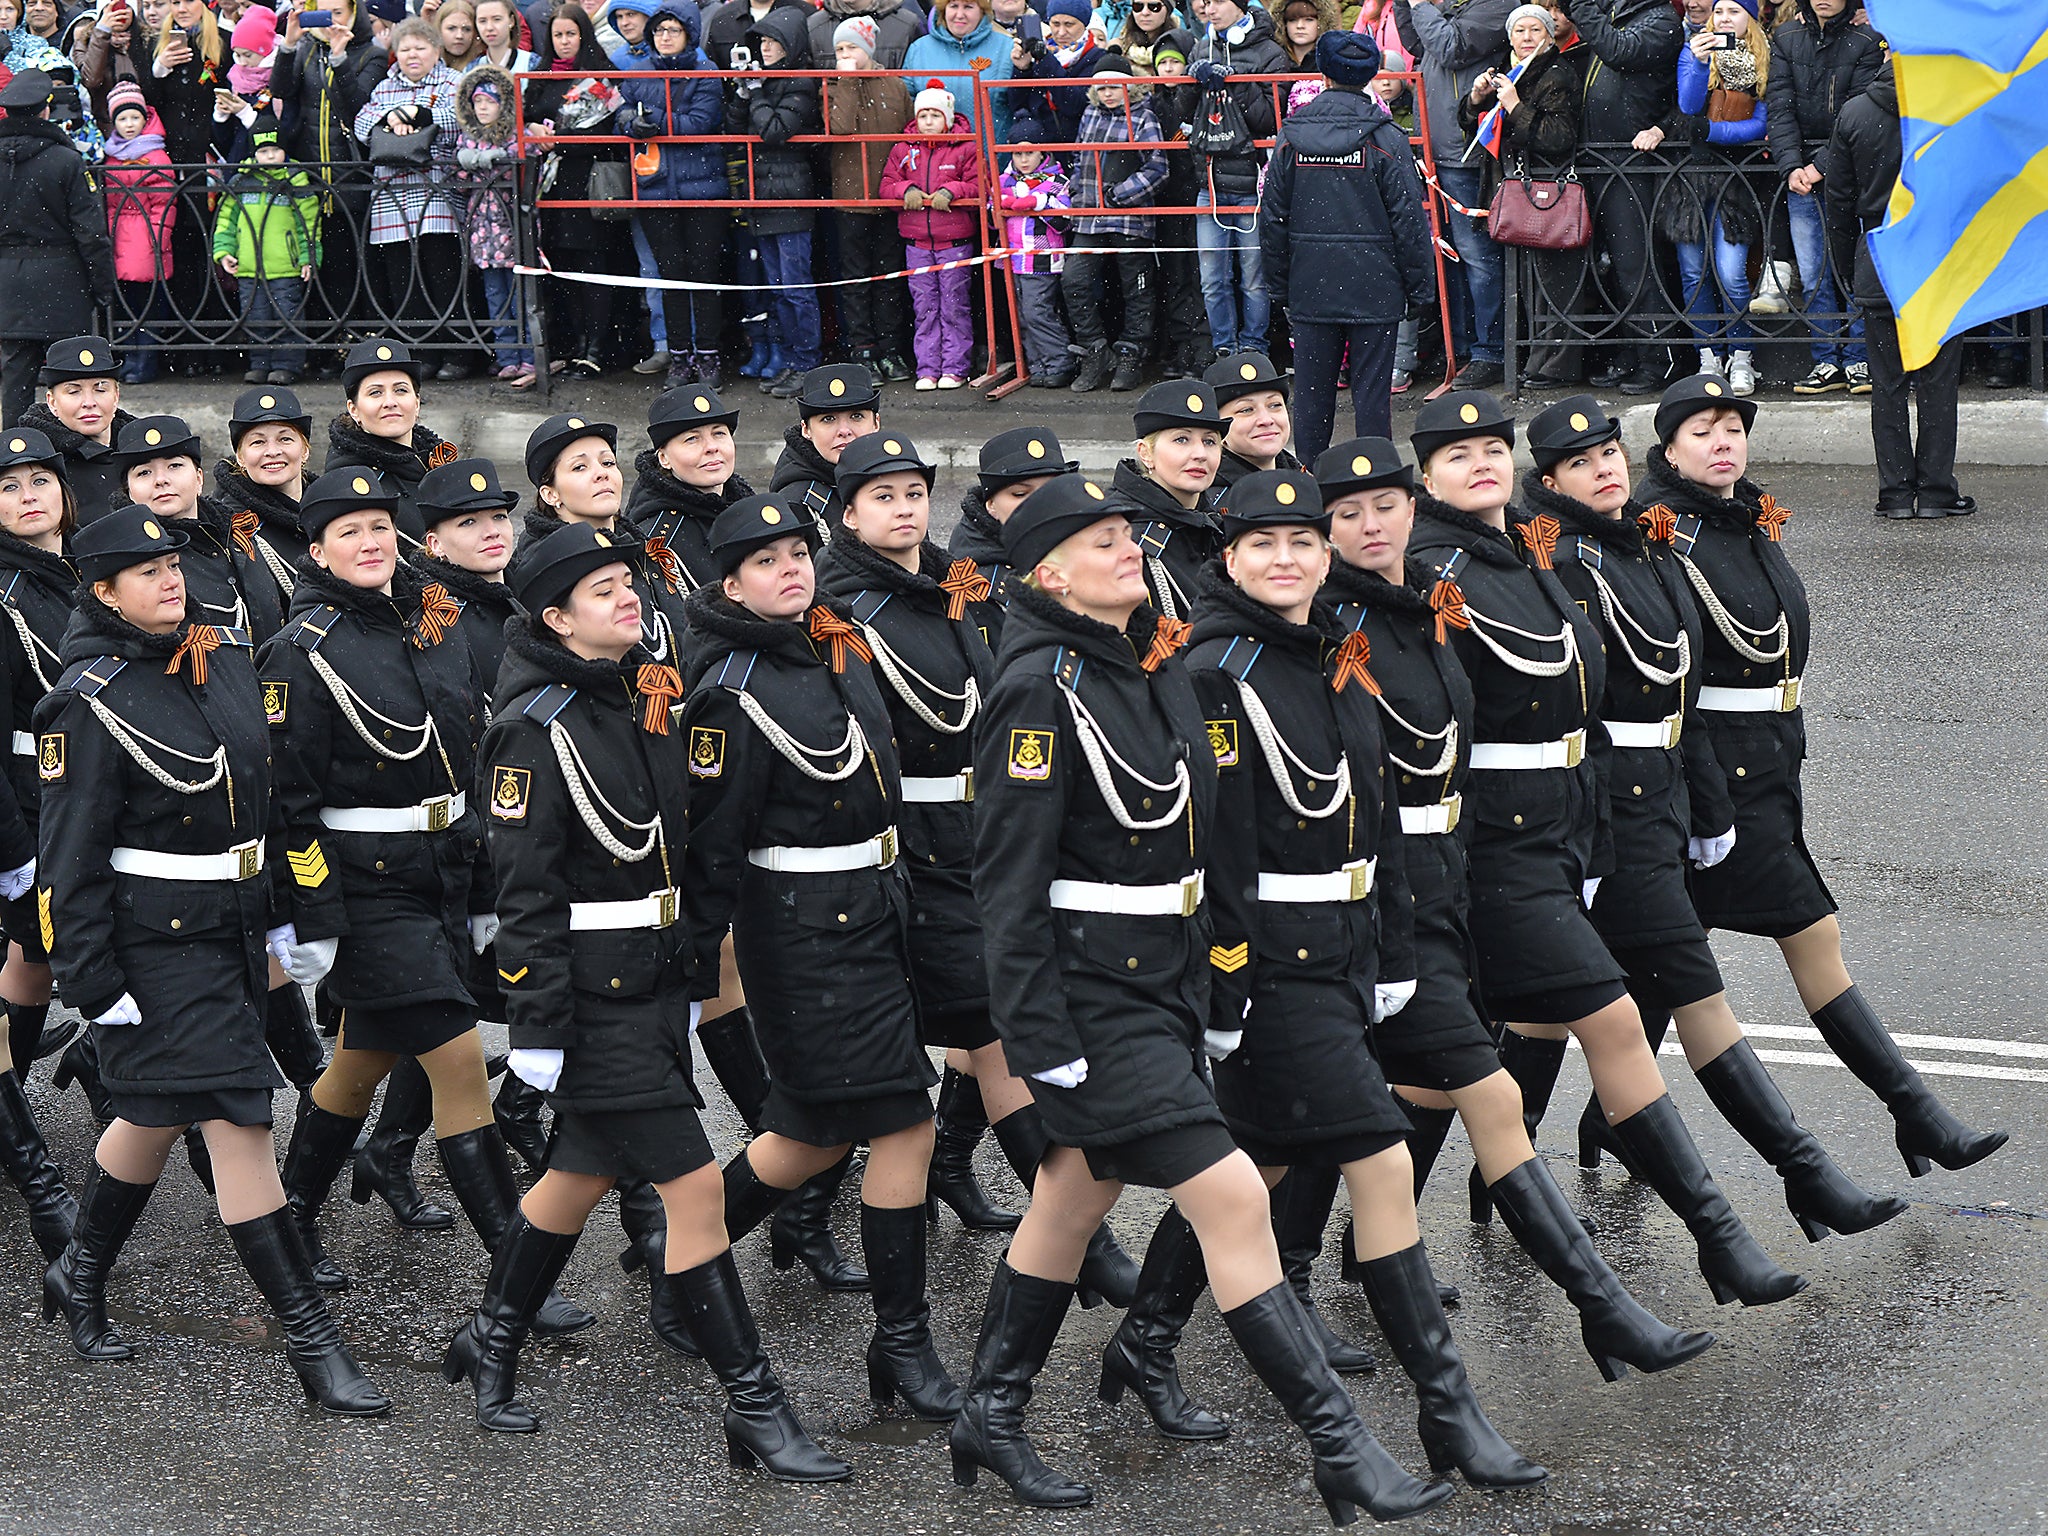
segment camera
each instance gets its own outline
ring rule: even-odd
[[[1717,32],[1710,34],[1709,49],[1716,51],[1723,51],[1736,48],[1742,45],[1742,39],[1735,34]]]

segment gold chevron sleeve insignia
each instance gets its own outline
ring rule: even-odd
[[[511,972],[499,967],[498,974],[501,980],[507,985],[516,985],[529,974],[530,966],[522,966],[515,972]]]
[[[320,845],[315,841],[302,851],[287,851],[287,860],[296,881],[300,886],[310,889],[317,889],[329,878],[329,868]]]
[[[1209,957],[1212,967],[1227,974],[1234,973],[1247,965],[1249,957],[1249,942],[1242,942],[1234,946],[1211,946]]]
[[[52,894],[50,888],[45,887],[38,890],[38,918],[41,936],[46,953],[54,950],[54,929],[51,904]]]

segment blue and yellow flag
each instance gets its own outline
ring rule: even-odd
[[[1974,326],[2048,302],[2048,0],[1867,0],[1872,23],[1889,41],[1895,62],[1903,124],[1903,168],[1884,226],[1868,238],[1878,272],[1897,313],[1903,359],[1909,369],[1927,365],[1946,339]]]

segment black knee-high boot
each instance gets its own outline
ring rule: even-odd
[[[227,1228],[242,1263],[278,1319],[286,1341],[287,1353],[307,1396],[326,1412],[343,1416],[377,1416],[389,1411],[392,1402],[361,1373],[313,1281],[310,1263],[287,1208]]]
[[[443,1230],[454,1227],[454,1214],[424,1198],[414,1179],[413,1167],[417,1143],[432,1126],[432,1090],[424,1071],[412,1057],[400,1058],[386,1081],[384,1100],[374,1129],[355,1155],[350,1197],[356,1204],[367,1204],[373,1193],[385,1199],[401,1227],[417,1230]]]
[[[702,1022],[695,1036],[713,1073],[750,1133],[758,1131],[760,1117],[770,1087],[766,1065],[752,1028],[750,1011],[743,1007]]]
[[[801,1261],[825,1291],[854,1292],[870,1289],[869,1275],[845,1257],[830,1226],[833,1204],[855,1154],[851,1146],[836,1164],[806,1182],[775,1210],[770,1229],[771,1261],[774,1270],[787,1271]]]
[[[4,1162],[6,1174],[22,1196],[28,1211],[32,1232],[47,1261],[54,1261],[66,1249],[79,1214],[78,1204],[67,1191],[16,1075],[0,1072],[0,1162]]]
[[[1395,1100],[1410,1122],[1411,1128],[1406,1138],[1413,1165],[1413,1186],[1415,1199],[1419,1203],[1434,1165],[1438,1158],[1458,1113],[1453,1109],[1433,1109],[1415,1105],[1397,1096]]]
[[[765,1184],[753,1170],[747,1152],[743,1149],[723,1168],[724,1218],[729,1241],[736,1242],[753,1231],[796,1192]]]
[[[115,1119],[112,1101],[100,1079],[97,1045],[91,1029],[87,1027],[66,1049],[52,1075],[53,1086],[60,1092],[75,1083],[86,1096],[90,1110],[98,1126],[103,1130]]]
[[[0,997],[0,1010],[7,1015],[9,1048],[15,1064],[14,1073],[18,1080],[24,1081],[33,1062],[53,1052],[45,1049],[45,1027],[51,1005],[48,1001],[38,1004],[15,1003]],[[51,1050],[61,1049],[63,1045],[54,1045]]]
[[[581,1235],[546,1233],[516,1213],[495,1252],[484,1295],[473,1318],[457,1332],[444,1357],[441,1374],[451,1384],[468,1378],[476,1391],[476,1418],[480,1428],[511,1433],[533,1433],[542,1426],[538,1416],[514,1399],[517,1359],[537,1313],[569,1259]]]
[[[1828,1046],[1852,1073],[1883,1100],[1895,1120],[1895,1141],[1911,1177],[1924,1176],[1935,1162],[1952,1171],[1968,1167],[2001,1149],[2009,1138],[2006,1131],[1977,1131],[1965,1125],[1942,1104],[1901,1051],[1858,988],[1854,985],[1810,1016]]]
[[[1088,1243],[1075,1293],[1084,1310],[1105,1303],[1127,1309],[1136,1293],[1139,1269],[1105,1222]],[[1027,1192],[1034,1187],[1036,1172],[1051,1143],[1036,1105],[1028,1103],[993,1125],[994,1135],[1011,1168]]]
[[[321,1038],[308,1011],[302,989],[295,983],[288,983],[267,993],[265,1008],[265,1042],[289,1082],[302,1093],[307,1092],[325,1069],[326,1054]]]
[[[1020,1274],[1004,1261],[997,1264],[976,1347],[972,1379],[949,1436],[954,1482],[971,1488],[984,1467],[1003,1479],[1021,1502],[1035,1507],[1072,1508],[1090,1504],[1093,1492],[1087,1485],[1059,1476],[1043,1463],[1023,1430],[1023,1415],[1032,1395],[1032,1383],[1044,1366],[1076,1290],[1073,1284]]]
[[[337,1116],[319,1107],[309,1097],[301,1101],[283,1166],[282,1179],[288,1206],[297,1225],[310,1262],[316,1287],[331,1291],[347,1289],[351,1279],[325,1252],[318,1228],[319,1213],[344,1163],[348,1160],[366,1119]]]
[[[1507,1029],[1502,1035],[1499,1052],[1503,1066],[1515,1080],[1522,1095],[1524,1124],[1532,1143],[1550,1102],[1566,1051],[1566,1041],[1534,1038]],[[1468,1182],[1471,1220],[1484,1225],[1491,1220],[1492,1209],[1484,1178],[1475,1163]]]
[[[1226,1422],[1190,1399],[1178,1377],[1175,1350],[1196,1302],[1207,1283],[1206,1265],[1193,1229],[1176,1207],[1168,1206],[1147,1246],[1134,1299],[1104,1352],[1098,1393],[1105,1403],[1116,1404],[1127,1389],[1135,1393],[1161,1433],[1173,1439],[1206,1440],[1223,1438],[1229,1433]]]
[[[67,1246],[45,1271],[43,1286],[43,1315],[45,1322],[63,1313],[74,1353],[87,1360],[115,1360],[129,1358],[133,1349],[118,1335],[105,1314],[106,1279],[156,1186],[130,1184],[112,1177],[94,1163],[80,1213]]]
[[[917,1418],[948,1423],[961,1408],[962,1394],[941,1363],[932,1340],[927,1292],[927,1225],[923,1207],[883,1208],[862,1203],[861,1212],[863,1250],[869,1269],[877,1322],[865,1355],[872,1399],[883,1407],[899,1395]]]
[[[495,1252],[519,1210],[519,1191],[502,1137],[495,1124],[437,1140],[436,1148],[458,1200],[487,1251]],[[595,1324],[594,1315],[553,1291],[545,1295],[532,1320],[532,1330],[547,1337],[571,1334]]]
[[[618,1186],[620,1220],[630,1242],[619,1258],[620,1268],[629,1274],[640,1267],[646,1269],[650,1285],[649,1325],[659,1341],[674,1352],[692,1358],[702,1357],[703,1351],[687,1325],[676,1290],[661,1283],[666,1267],[667,1216],[658,1192],[645,1180],[623,1182]]]
[[[997,1206],[977,1180],[972,1159],[988,1123],[977,1080],[948,1067],[944,1073],[937,1105],[934,1147],[928,1182],[927,1215],[935,1224],[940,1201],[950,1207],[968,1230],[1013,1231],[1022,1220],[1019,1213]]]
[[[1578,1165],[1590,1169],[1599,1167],[1603,1153],[1614,1157],[1632,1177],[1642,1181],[1642,1176],[1630,1161],[1630,1154],[1614,1134],[1596,1094],[1590,1092],[1578,1125]],[[1659,1051],[1673,1023],[1671,1012],[1633,992],[1642,1019],[1647,1042],[1653,1055]]]
[[[1335,1167],[1292,1167],[1270,1193],[1271,1217],[1283,1272],[1299,1298],[1311,1329],[1323,1347],[1333,1369],[1342,1374],[1367,1374],[1377,1367],[1369,1349],[1342,1339],[1331,1330],[1313,1300],[1311,1285],[1313,1263],[1320,1254],[1340,1175]]]
[[[518,1154],[529,1170],[537,1174],[545,1171],[548,1145],[548,1131],[541,1117],[546,1095],[509,1072],[497,1091],[493,1105],[493,1118],[509,1148]]]

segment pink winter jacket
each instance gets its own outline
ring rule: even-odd
[[[880,184],[879,197],[900,203],[908,189],[919,188],[928,196],[944,188],[952,193],[952,206],[943,212],[928,205],[918,210],[905,209],[898,216],[899,232],[907,243],[930,251],[974,243],[979,220],[980,187],[977,148],[971,139],[964,142],[935,141],[917,133],[914,120],[908,127],[910,137],[891,148]],[[964,116],[955,113],[951,132],[971,136],[974,128]]]
[[[159,146],[132,160],[116,160],[110,155],[101,165],[118,281],[150,282],[172,275],[171,232],[177,216],[176,180],[167,151]],[[143,136],[156,135],[160,144],[164,126],[154,108],[148,110]]]

